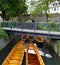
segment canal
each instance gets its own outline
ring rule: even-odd
[[[40,51],[43,59],[45,63],[45,65],[60,65],[60,59],[52,49],[51,47],[50,49],[50,47],[46,45],[44,48],[44,46],[41,48],[39,48]],[[12,40],[0,53],[0,65],[2,65],[2,63],[6,57],[13,47],[17,42],[18,40],[19,42],[20,36],[19,34],[18,36],[14,37],[16,38]],[[23,64],[21,65],[26,65],[26,59],[24,54]],[[45,44],[47,44],[46,41]],[[40,47],[41,47],[41,46],[40,45]]]

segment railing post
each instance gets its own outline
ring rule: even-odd
[[[12,21],[11,23],[11,35],[12,33]]]
[[[59,32],[60,30],[60,24],[58,24]]]
[[[8,22],[8,27],[12,28],[11,27],[11,23],[9,22]]]
[[[25,28],[26,30],[26,22],[24,22]]]
[[[18,22],[15,22],[16,28],[18,28],[18,24],[17,26]]]
[[[15,26],[16,28],[20,28],[18,24],[20,24],[20,22],[15,22]]]
[[[21,22],[22,24],[22,32],[23,30],[23,22]]]
[[[10,28],[12,29],[12,21],[10,24]]]
[[[26,28],[25,22],[22,22],[22,32],[24,28]]]
[[[34,27],[35,25],[34,29],[34,33],[36,30],[36,22],[34,22]]]
[[[11,24],[10,28],[12,29],[12,22],[9,24]]]
[[[48,29],[50,35],[50,26],[48,22],[47,25],[48,23]]]

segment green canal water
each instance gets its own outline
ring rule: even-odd
[[[51,59],[44,57],[43,57],[45,64],[46,65],[60,65],[60,59],[56,57],[51,58]]]
[[[43,59],[45,63],[45,65],[60,65],[60,59],[56,54],[52,53],[53,54],[49,54],[53,57],[51,58],[47,58],[46,56],[42,56]]]
[[[60,57],[57,56],[57,55],[51,47],[48,46],[43,49],[46,49],[47,52],[44,53],[47,54],[51,55],[51,58],[45,57],[47,56],[42,56],[43,59],[45,63],[45,65],[60,65]]]

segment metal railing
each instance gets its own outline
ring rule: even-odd
[[[44,22],[0,22],[0,26],[1,28],[4,27],[14,28],[25,29],[38,30],[53,31],[57,31],[60,32],[60,22],[48,22],[50,23]]]

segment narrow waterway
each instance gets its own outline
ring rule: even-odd
[[[39,49],[41,53],[43,59],[45,63],[45,65],[60,65],[60,59],[52,49],[53,48],[48,47],[50,46],[45,46],[44,48],[43,44],[41,48],[41,44]],[[20,35],[16,36],[16,38],[11,41],[0,53],[0,65],[2,65],[2,63],[6,57],[13,47],[17,42],[19,39],[20,41],[20,36],[18,36]],[[25,55],[27,54],[24,54],[23,64],[21,65],[26,65],[26,59]],[[47,44],[46,42],[45,44]],[[39,45],[38,44],[38,46],[39,46]],[[4,51],[3,52],[3,50],[4,50]]]
[[[47,45],[48,46],[46,46],[42,48],[38,48],[43,50],[40,50],[40,52],[45,63],[45,65],[60,65],[60,57],[57,56],[57,55],[52,48]]]
[[[59,58],[54,54],[55,55],[51,57],[53,58],[49,58],[45,56],[43,56],[43,59],[46,65],[60,65],[60,58]],[[51,54],[50,53],[50,55],[51,55]]]

